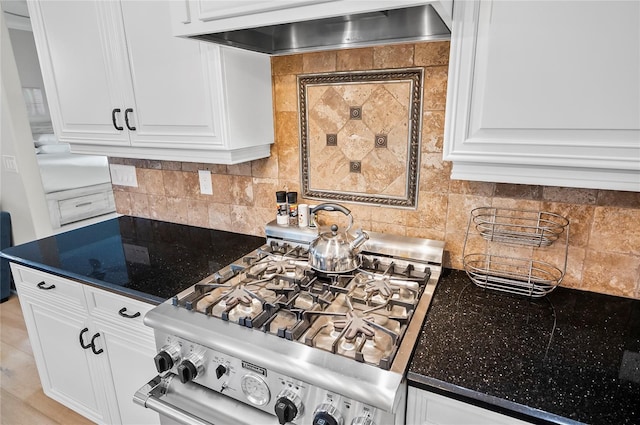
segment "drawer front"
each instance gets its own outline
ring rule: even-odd
[[[145,314],[154,307],[154,305],[138,301],[127,297],[91,287],[85,287],[90,314],[93,316],[99,317],[120,323],[125,324],[144,326],[142,321]]]
[[[60,223],[65,224],[97,215],[112,212],[115,208],[114,200],[112,191],[107,191],[58,201],[58,207],[60,214]]]
[[[18,292],[25,291],[29,292],[32,296],[39,300],[54,301],[59,300],[73,305],[86,311],[86,305],[83,292],[82,284],[43,272],[12,263],[11,267]]]

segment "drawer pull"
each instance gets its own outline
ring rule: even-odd
[[[85,202],[83,203],[82,203],[75,205],[76,208],[81,207],[83,207],[88,206],[92,204],[92,202]]]
[[[86,350],[87,349],[91,348],[92,345],[91,344],[85,345],[83,339],[83,337],[84,333],[88,332],[88,328],[85,328],[81,330],[79,337],[79,341],[82,348]]]
[[[100,333],[96,333],[92,338],[90,344],[91,349],[94,354],[97,355],[98,355],[104,351],[102,348],[96,351],[95,345],[95,341],[99,336],[100,338]]]
[[[38,288],[44,290],[50,290],[55,288],[56,287],[55,284],[52,284],[48,286],[44,286],[46,285],[45,281],[42,281],[37,284],[37,286]]]
[[[121,109],[117,108],[112,110],[112,121],[113,125],[116,130],[121,131],[124,129],[122,126],[118,126],[116,122],[116,113],[120,113],[121,111]]]
[[[133,109],[131,108],[127,108],[125,111],[125,121],[127,128],[131,131],[135,131],[136,129],[136,127],[130,125],[129,118],[129,113],[133,113]]]
[[[119,315],[126,318],[135,318],[140,316],[141,315],[140,312],[137,312],[131,315],[124,312],[128,309],[125,307],[123,307],[123,308],[119,310]]]

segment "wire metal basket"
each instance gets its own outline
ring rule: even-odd
[[[566,272],[569,236],[569,220],[557,214],[546,212],[488,207],[481,207],[471,211],[463,248],[463,262],[466,273],[475,284],[483,288],[536,298],[543,297],[555,289],[561,282]],[[532,258],[521,258],[494,254],[493,243],[529,246],[533,249],[548,247],[564,233],[566,239],[564,249],[564,265],[561,269],[550,263]],[[484,253],[467,253],[468,239],[476,231],[482,238],[488,241]]]
[[[569,220],[564,217],[554,213],[528,210],[488,207],[480,207],[471,211],[471,217],[476,229],[484,239],[491,241],[541,247],[551,245],[564,231],[569,224]]]

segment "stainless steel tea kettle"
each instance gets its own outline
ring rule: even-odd
[[[327,203],[318,205],[310,211],[310,215],[314,221],[316,211],[338,211],[344,213],[349,219],[349,223],[346,229],[339,233],[338,226],[333,224],[328,232],[321,232],[315,240],[311,242],[309,249],[309,265],[314,269],[321,272],[332,273],[337,273],[348,272],[354,270],[360,266],[360,259],[358,255],[359,247],[369,238],[367,234],[361,230],[357,232],[357,236],[355,238],[348,233],[353,224],[353,217],[348,209],[340,205],[336,204]]]

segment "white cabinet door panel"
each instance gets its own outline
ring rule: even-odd
[[[102,423],[107,423],[111,421],[101,413],[105,411],[104,403],[105,397],[102,392],[102,387],[95,387],[96,375],[91,370],[95,368],[88,356],[93,356],[90,350],[84,350],[80,345],[79,339],[81,331],[87,326],[81,318],[67,312],[58,311],[42,306],[34,299],[21,295],[20,300],[40,376],[43,389],[46,394],[91,420]],[[89,330],[83,333],[84,344],[88,344],[95,333]]]
[[[142,329],[148,331],[136,335],[117,329],[102,321],[96,321],[96,325],[107,348],[105,357],[110,371],[110,381],[107,385],[114,389],[109,393],[115,397],[114,415],[119,415],[118,423],[143,425],[144,424],[159,424],[159,417],[156,412],[133,403],[133,394],[146,382],[157,374],[153,360],[156,351],[151,328]]]
[[[208,44],[177,38],[172,35],[169,23],[170,17],[168,5],[157,2],[121,2],[122,14],[131,79],[130,97],[126,103],[135,111],[129,115],[131,126],[136,128],[130,135],[132,145],[161,146],[169,144],[176,148],[191,146],[221,144],[218,99],[220,94],[216,92],[216,78],[211,69],[219,60],[216,49]]]
[[[505,2],[488,0],[455,3],[445,130],[444,159],[453,162],[452,178],[459,179],[640,191],[640,44],[640,2],[608,1]]]
[[[121,108],[124,103],[124,93],[121,87],[121,75],[115,58],[111,51],[101,48],[111,42],[115,36],[104,22],[106,2],[78,2],[46,1],[29,3],[30,14],[35,26],[45,30],[33,32],[39,46],[47,46],[47,56],[39,47],[39,57],[49,101],[53,124],[57,135],[68,140],[77,139],[90,143],[94,140],[108,141],[114,144],[128,144],[128,136],[114,127],[112,120],[112,111],[116,108]],[[124,109],[116,115],[117,122],[122,123]]]

